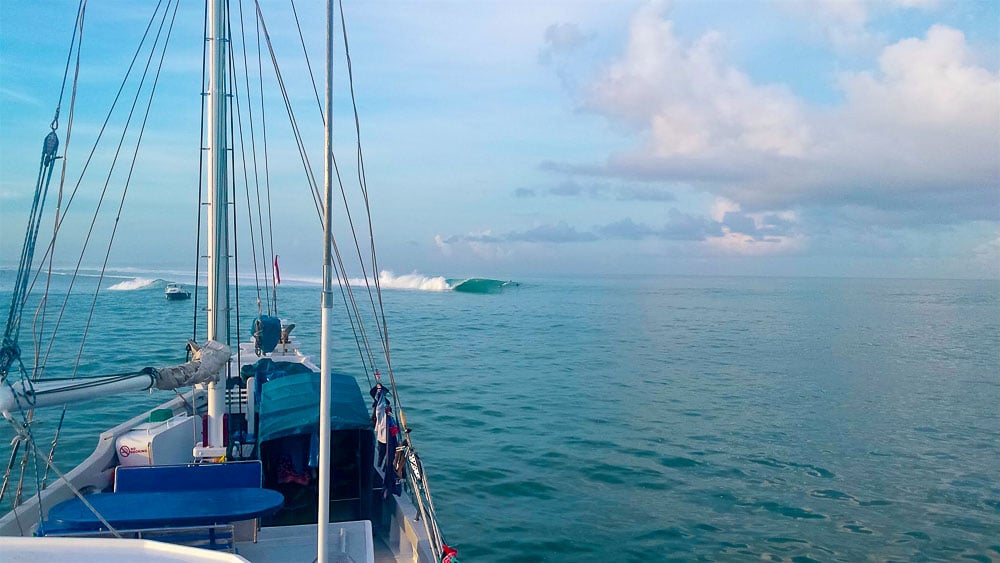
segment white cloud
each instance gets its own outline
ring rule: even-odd
[[[703,243],[710,251],[724,255],[758,256],[787,254],[800,251],[806,244],[806,237],[799,233],[788,233],[789,226],[797,227],[800,218],[793,211],[742,213],[740,203],[720,196],[712,204],[709,210],[709,217],[723,225],[721,235],[706,237]]]
[[[815,205],[834,210],[851,205],[879,209],[915,223],[996,220],[996,194],[1000,186],[1000,73],[979,66],[962,32],[941,25],[931,27],[924,38],[907,38],[881,50],[876,71],[840,74],[839,82],[846,100],[837,107],[811,107],[780,86],[755,84],[726,58],[722,37],[711,32],[685,45],[654,4],[641,8],[632,20],[626,51],[597,76],[586,94],[589,109],[641,131],[645,141],[630,152],[610,155],[605,173],[644,180],[684,182],[732,202],[742,210],[777,212]],[[860,13],[842,18],[863,20]],[[848,11],[850,3],[837,9]]]
[[[624,55],[605,70],[592,84],[586,105],[594,111],[618,118],[649,131],[649,142],[644,151],[658,158],[698,155],[720,155],[733,151],[784,156],[800,156],[809,144],[810,133],[802,118],[799,102],[782,86],[756,86],[746,75],[724,61],[722,36],[711,31],[686,47],[674,35],[672,23],[662,18],[659,5],[654,3],[640,9],[631,21],[628,44]]]
[[[937,24],[928,31],[925,39],[913,38],[903,40],[884,49],[879,59],[879,73],[845,73],[839,80],[847,96],[847,113],[858,127],[863,121],[871,126],[899,126],[907,128],[925,127],[933,129],[958,128],[976,134],[996,134],[998,125],[997,118],[1000,105],[1000,81],[995,73],[975,65],[962,32]]]
[[[726,214],[732,212],[738,212],[742,209],[738,203],[724,197],[720,197],[715,199],[708,215],[714,220],[721,223],[724,219]]]
[[[783,2],[776,4],[788,12],[810,23],[810,29],[836,49],[843,51],[864,52],[879,48],[885,41],[868,27],[877,13],[899,10],[930,10],[940,4],[940,0],[811,0],[807,2]]]

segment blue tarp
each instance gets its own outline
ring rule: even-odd
[[[258,418],[258,441],[262,442],[288,436],[318,433],[319,415],[320,378],[318,373],[309,372],[289,375],[268,382],[262,386]],[[330,377],[331,387],[331,430],[372,429],[371,419],[355,377],[333,372]]]

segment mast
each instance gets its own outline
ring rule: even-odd
[[[329,518],[330,466],[330,405],[329,324],[333,298],[332,289],[332,250],[331,246],[332,230],[332,196],[333,174],[332,160],[333,134],[333,52],[334,30],[333,26],[334,6],[333,0],[327,0],[327,43],[326,47],[327,65],[324,136],[324,205],[323,224],[324,232],[322,308],[321,313],[321,369],[319,431],[319,467],[317,533],[317,563],[327,563],[327,533]]]
[[[211,0],[209,4],[209,98],[207,122],[207,150],[210,169],[208,176],[208,219],[207,236],[208,254],[207,339],[229,344],[229,280],[227,164],[226,47],[228,42],[225,20],[225,0]],[[208,443],[202,445],[211,448],[223,448],[223,426],[225,374],[218,383],[210,383],[208,387]]]

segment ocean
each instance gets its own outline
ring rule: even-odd
[[[544,561],[779,560],[804,561],[911,560],[1000,561],[1000,281],[622,276],[524,279],[484,294],[447,290],[447,283],[401,284],[420,289],[386,289],[383,293],[400,399],[429,477],[442,530],[463,561]],[[86,332],[86,354],[77,369],[82,376],[113,373],[181,361],[193,327],[193,302],[167,302],[163,297],[164,274],[125,271],[103,282],[117,290],[100,292],[88,331],[92,297],[72,295],[60,331],[68,344],[51,352],[48,376],[71,375],[82,335]],[[90,453],[100,431],[173,395],[113,396],[68,410],[55,460],[63,472]],[[304,349],[318,351],[319,291],[311,284],[280,286],[279,313],[293,322]],[[340,326],[334,334],[334,365],[356,372],[364,390],[368,385],[350,327]],[[61,409],[39,410],[33,431],[39,444],[49,443]],[[248,333],[258,298],[252,289],[240,289],[240,332]],[[11,270],[0,270],[0,298],[6,310],[14,277]],[[0,468],[7,466],[12,429],[0,429]],[[65,275],[54,283],[49,304],[63,302],[68,281]],[[30,358],[33,319],[24,320],[20,340]],[[78,287],[94,287],[96,277],[78,280]],[[51,313],[44,325],[49,331],[56,321]],[[333,314],[343,319],[342,303]]]

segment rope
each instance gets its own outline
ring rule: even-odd
[[[260,266],[257,261],[255,230],[251,205],[250,186],[249,176],[247,172],[246,144],[244,138],[243,123],[240,100],[239,84],[234,53],[235,48],[229,49],[229,69],[230,87],[232,92],[233,106],[236,110],[231,113],[232,140],[238,139],[239,143],[244,185],[246,196],[248,225],[257,303],[261,302]],[[252,114],[248,98],[247,102],[251,133],[251,147],[252,151],[254,142],[252,126]],[[239,21],[242,35],[243,28],[242,7],[242,0],[239,1]],[[235,208],[236,200],[236,174],[233,173],[233,203]],[[234,244],[236,240],[238,231],[235,227],[236,213],[234,209]],[[246,69],[246,58],[245,43],[241,42],[243,46],[244,65]],[[234,170],[236,161],[235,146],[234,142],[233,158]],[[227,27],[231,25],[227,11]],[[233,118],[235,112],[235,124],[232,124]],[[243,336],[237,330],[238,338]]]
[[[244,79],[246,87],[247,110],[250,133],[250,143],[257,208],[258,231],[260,235],[260,247],[261,269],[263,274],[268,313],[272,312],[271,298],[267,290],[270,283],[268,275],[269,263],[264,238],[263,214],[261,206],[259,170],[256,147],[256,134],[249,76],[249,67],[246,46],[246,34],[245,30],[242,0],[239,1],[241,49],[243,56]],[[256,240],[253,236],[253,221],[249,189],[249,180],[245,179],[247,186],[248,214],[250,218],[252,243],[256,246]],[[256,248],[254,254],[255,274],[257,270],[257,259]],[[260,301],[260,287],[258,281],[258,301]],[[242,122],[241,124],[241,146],[242,144]]]
[[[364,277],[376,319],[380,318],[381,322],[376,324],[382,343],[393,396],[398,408],[400,424],[404,432],[406,448],[412,457],[412,462],[419,470],[419,488],[415,482],[413,487],[418,506],[423,517],[436,559],[442,559],[444,543],[438,525],[432,497],[426,475],[422,469],[407,428],[405,414],[395,380],[391,362],[388,330],[378,273],[378,263],[374,240],[374,231],[365,174],[359,115],[356,99],[353,76],[353,71],[343,3],[339,2],[339,7],[348,75],[357,141],[358,180],[364,201],[364,206],[368,223],[369,243],[373,272],[373,282],[378,299],[378,306],[376,310],[371,288],[367,282],[367,273]],[[360,246],[347,203],[345,190],[342,183],[341,188],[359,259],[364,274],[364,261],[361,257]],[[426,500],[426,508],[423,501],[422,495]]]
[[[119,539],[123,538],[120,534],[100,513],[86,498],[79,489],[75,487],[62,471],[52,463],[51,467],[58,477],[64,481],[78,499],[96,516],[112,535]],[[39,523],[42,522],[41,512],[42,508],[42,504],[39,499],[38,503],[40,514]],[[36,455],[42,455],[36,452]]]
[[[305,148],[305,144],[296,120],[288,94],[277,60],[274,50],[259,3],[255,0],[255,4],[259,22],[266,42],[272,63],[289,119],[293,134],[306,175],[306,179],[311,189],[314,204],[318,217],[322,218],[321,199],[317,182],[312,172],[312,168]]]
[[[21,320],[28,293],[28,285],[38,232],[45,200],[54,170],[53,164],[58,146],[58,138],[53,130],[45,138],[34,196],[24,239],[17,276],[13,290],[8,318],[0,349],[0,380],[6,380],[11,365],[20,360],[21,352],[18,342]]]
[[[116,95],[94,142],[64,209],[64,215],[58,221],[55,228],[56,234],[61,228],[62,224],[65,220],[65,216],[73,202],[81,186],[86,172],[90,165],[114,111],[119,101],[136,62],[147,39],[154,20],[151,19],[136,50]],[[87,246],[85,242],[78,261],[71,276],[69,285],[53,330],[49,337],[49,344],[43,357],[36,365],[42,366],[42,371],[47,363],[57,334],[68,306],[68,302],[78,277],[83,254]],[[43,261],[49,258],[54,249],[56,238],[54,234],[43,256]],[[32,288],[36,282],[39,273],[32,279]],[[40,371],[32,375],[37,378],[41,375]],[[159,3],[153,15],[159,10]]]
[[[271,205],[270,176],[267,136],[267,124],[263,91],[263,58],[261,52],[261,22],[255,18],[258,72],[258,82],[260,97],[262,136],[265,189],[266,189],[269,247],[268,255],[277,258],[274,251],[273,231]],[[277,284],[278,280],[272,277],[271,286],[274,306],[273,315],[278,316]]]
[[[324,119],[324,110],[318,90],[309,55],[306,47],[302,30],[296,8],[294,0],[290,0],[290,2],[300,42],[310,78],[321,119]]]

